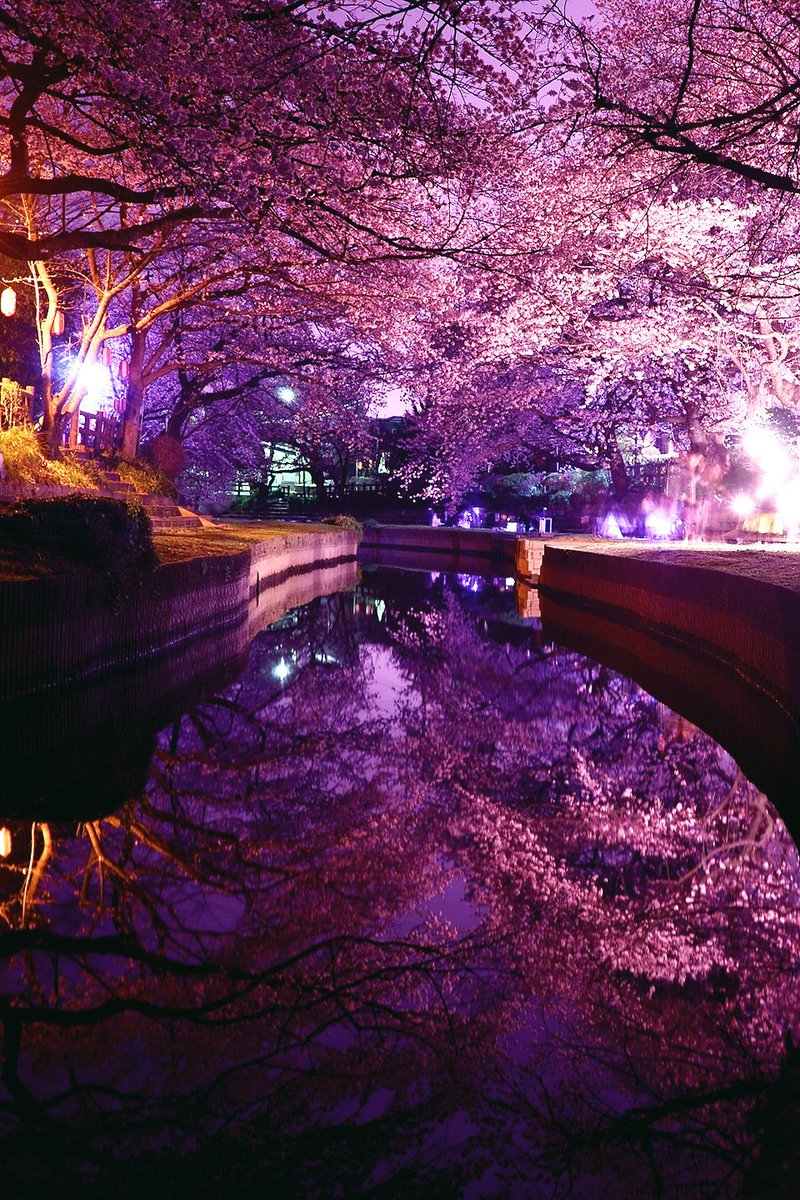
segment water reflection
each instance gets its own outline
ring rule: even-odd
[[[355,592],[317,600],[259,634],[239,678],[159,732],[145,785],[116,812],[77,825],[40,812],[37,823],[4,820],[12,845],[0,868],[3,1048],[2,1177],[11,1195],[57,1195],[112,1181],[119,1196],[182,1191],[290,1196],[471,1197],[792,1195],[797,1109],[797,852],[776,813],[714,742],[619,674],[542,640],[538,625],[521,618],[506,582],[368,572]]]

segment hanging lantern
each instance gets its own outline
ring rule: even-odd
[[[129,364],[127,360],[120,360],[118,367],[118,372],[120,380],[126,380],[129,375]]]
[[[5,858],[9,856],[12,844],[11,831],[5,826],[0,829],[0,857]]]
[[[110,345],[103,346],[102,355],[102,361],[106,367],[110,367],[112,362],[112,353]]]
[[[0,313],[6,317],[13,317],[16,311],[17,301],[17,295],[14,289],[10,287],[5,287],[0,294]]]
[[[63,334],[65,326],[65,318],[62,310],[58,309],[56,312],[54,317],[52,331],[54,336],[60,336]]]

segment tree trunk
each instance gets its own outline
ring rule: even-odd
[[[321,466],[315,464],[312,462],[309,463],[309,472],[316,490],[316,495],[317,503],[322,505],[326,502],[327,496],[325,485],[325,473]]]
[[[36,263],[34,269],[34,281],[36,285],[37,331],[40,361],[42,398],[44,414],[42,427],[51,453],[56,453],[60,445],[62,436],[65,431],[65,422],[59,420],[58,405],[53,389],[53,350],[52,335],[58,303],[58,296],[50,275],[43,263]],[[40,298],[39,285],[46,295],[46,305],[43,313]]]
[[[609,447],[610,460],[609,464],[613,491],[617,497],[622,497],[627,494],[629,487],[629,480],[627,470],[616,437],[612,437]]]
[[[123,456],[135,458],[138,451],[144,396],[144,385],[143,378],[147,336],[145,331],[134,327],[139,314],[139,290],[134,285],[131,302],[131,355],[126,393],[126,406],[123,420],[122,447]]]

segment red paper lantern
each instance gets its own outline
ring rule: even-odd
[[[110,367],[112,362],[112,353],[110,345],[107,345],[103,347],[101,358],[105,366]]]
[[[129,364],[127,360],[120,360],[118,368],[118,372],[120,380],[126,380],[129,375]]]
[[[17,301],[17,295],[14,289],[10,287],[5,287],[0,294],[0,312],[5,317],[13,317],[16,311]]]
[[[62,310],[58,309],[56,312],[54,317],[52,331],[54,336],[60,336],[63,334],[65,326],[65,318]]]

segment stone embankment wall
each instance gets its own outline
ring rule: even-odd
[[[703,565],[704,553],[699,550],[690,565],[684,554],[613,553],[550,543],[546,548],[540,579],[540,599],[544,633],[633,677],[658,698],[706,730],[730,751],[750,778],[780,804],[783,817],[800,826],[800,591],[771,579],[737,571],[734,550],[729,567]]]
[[[538,576],[544,544],[541,538],[493,530],[422,526],[406,526],[384,525],[365,529],[360,555],[363,561],[446,571],[516,573],[535,580]]]
[[[243,643],[264,620],[269,590],[289,577],[355,559],[359,537],[351,531],[333,530],[274,536],[243,551],[162,565],[150,581],[124,595],[115,597],[107,579],[92,572],[15,582],[0,582],[0,702],[38,692],[162,656],[195,638],[240,630]]]

